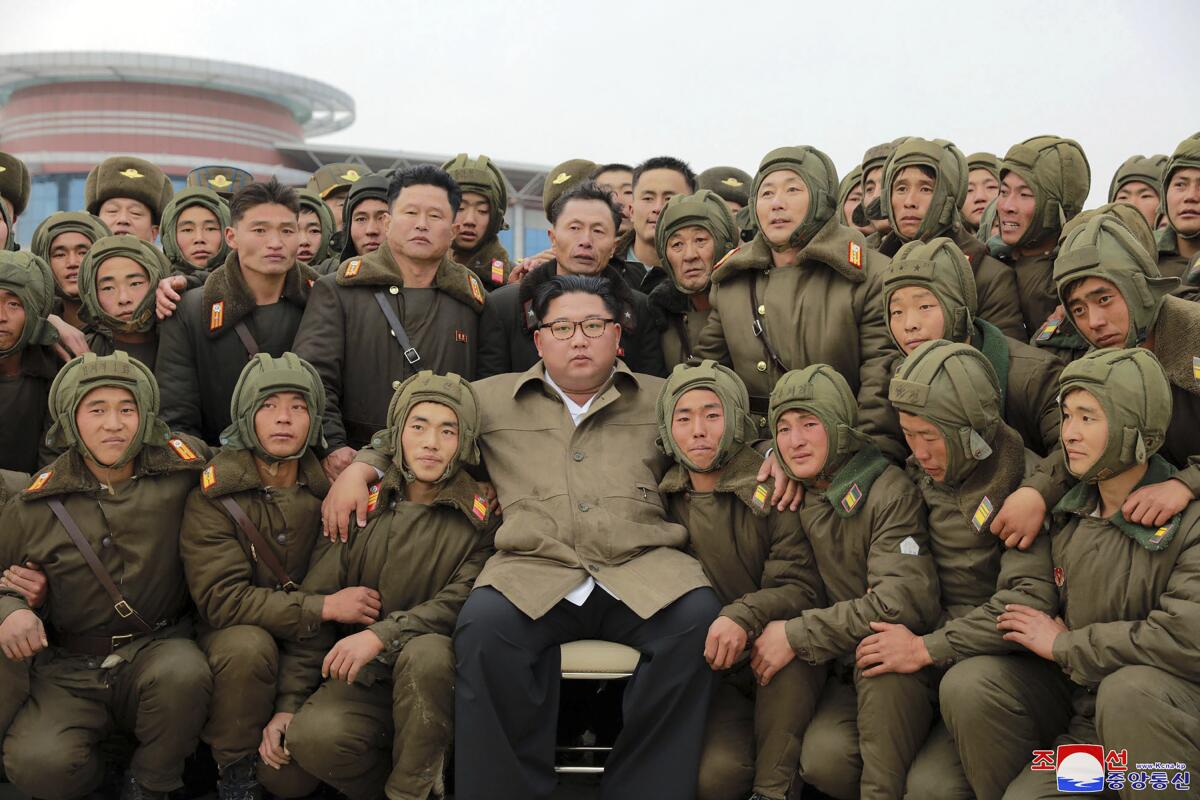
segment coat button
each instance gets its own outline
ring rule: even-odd
[[[276,539],[279,544],[284,544],[287,542],[287,538],[286,534],[282,533],[277,535]]]
[[[757,309],[757,313],[761,316],[766,314],[766,309],[765,305],[759,305]]]
[[[759,361],[756,365],[756,370],[761,373],[767,371],[767,365],[765,361]]]
[[[101,541],[102,547],[107,548],[112,546],[112,540],[111,536],[104,536]]]
[[[575,451],[573,454],[573,459],[577,462],[581,462],[584,458],[584,453],[581,451]]]
[[[391,385],[393,389],[394,390],[396,390],[400,387],[401,383],[399,380],[394,380]]]
[[[582,502],[577,505],[580,512],[587,512],[590,507],[587,503]]]
[[[389,286],[389,293],[393,295],[397,295],[400,290],[398,286]]]

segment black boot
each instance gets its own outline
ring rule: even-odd
[[[167,800],[169,793],[165,792],[152,791],[142,786],[131,773],[126,772],[122,782],[120,800]]]
[[[254,755],[250,755],[232,763],[220,770],[220,776],[217,788],[219,800],[262,800],[262,790],[257,778],[256,767],[256,759]]]

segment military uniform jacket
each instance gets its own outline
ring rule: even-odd
[[[259,307],[242,275],[236,252],[231,252],[224,264],[213,272],[203,286],[185,293],[173,316],[158,325],[159,341],[154,372],[160,388],[162,416],[171,428],[197,437],[216,447],[220,434],[230,423],[230,400],[239,375],[251,356],[235,331],[238,323],[243,321],[261,351],[277,357],[291,350],[315,274],[299,263],[288,273],[279,302]]]
[[[649,297],[651,307],[655,314],[660,331],[662,353],[668,372],[679,364],[686,363],[692,356],[709,316],[710,309],[696,309],[690,296],[681,292],[669,281],[665,281],[654,288]]]
[[[937,484],[911,458],[907,467],[928,507],[930,541],[938,575],[943,616],[936,630],[923,636],[926,649],[936,665],[946,666],[969,656],[1026,652],[1022,646],[1006,641],[995,625],[1006,604],[1023,604],[1054,616],[1058,601],[1053,582],[1048,536],[1038,536],[1028,550],[1009,548],[987,528],[1007,497],[1033,468],[1037,456],[1024,448],[1019,435],[1003,423],[998,429],[992,455],[978,465],[961,485]]]
[[[869,622],[901,623],[919,636],[932,628],[941,616],[936,568],[930,550],[925,508],[916,487],[900,468],[889,464],[874,448],[866,447],[854,455],[837,473],[826,491],[808,487],[799,514],[801,527],[810,541],[830,606],[808,610],[786,623],[787,637],[798,658],[814,664],[835,660],[852,665],[855,649],[862,639],[873,634]]]
[[[1003,420],[1020,435],[1026,447],[1042,456],[1058,448],[1061,413],[1058,401],[1058,380],[1063,364],[1047,352],[1004,335],[987,320],[974,320],[971,344],[983,353],[996,372],[1001,390],[1001,404]]]
[[[382,607],[380,620],[368,627],[385,645],[380,657],[361,672],[357,681],[368,685],[392,673],[382,665],[391,664],[410,639],[425,634],[452,635],[461,608],[486,560],[493,551],[487,502],[476,483],[462,470],[447,480],[430,506],[404,500],[403,480],[394,464],[372,489],[366,528],[352,530],[349,540],[342,545],[322,538],[313,554],[311,566],[301,588],[304,593],[326,595],[351,586],[366,586],[380,592]],[[326,622],[317,636],[302,642],[286,641],[280,671],[278,710],[295,712],[319,684],[322,659],[336,640],[357,630]]]
[[[808,609],[824,606],[824,588],[816,567],[812,551],[795,514],[775,510],[769,503],[773,483],[758,484],[756,477],[763,458],[747,446],[742,446],[724,468],[713,493],[693,492],[687,469],[678,463],[670,469],[658,487],[674,520],[686,527],[689,537],[687,551],[699,560],[724,607],[720,613],[736,622],[754,640],[770,621],[790,619]]]
[[[1047,318],[1052,314],[1059,304],[1056,287],[1053,278],[1053,263],[1057,255],[1057,250],[1051,250],[1044,253],[1015,257],[1006,262],[1012,270],[1016,279],[1019,304],[1027,331],[1038,331]]]
[[[31,484],[5,507],[0,519],[0,559],[6,564],[39,563],[49,582],[47,606],[40,611],[47,624],[51,648],[49,656],[39,656],[39,663],[70,654],[55,647],[58,635],[111,636],[141,632],[130,621],[123,619],[46,502],[51,496],[59,499],[79,527],[127,601],[149,625],[162,624],[161,635],[178,635],[178,623],[188,612],[189,600],[179,553],[179,527],[187,497],[209,452],[199,440],[175,434],[168,444],[145,447],[137,457],[134,477],[110,492],[89,472],[77,450],[69,450],[36,475]],[[0,622],[14,611],[29,608],[24,598],[14,590],[0,588]],[[129,660],[151,637],[139,637],[114,652]]]
[[[1200,662],[1200,502],[1194,502],[1160,530],[1128,524],[1119,512],[1108,520],[1092,516],[1099,503],[1098,490],[1091,484],[1078,484],[1055,509],[1057,527],[1051,538],[1055,580],[1064,621],[1069,631],[1056,636],[1052,656],[1074,682],[1092,690],[1107,676],[1127,665],[1150,665],[1195,683],[1200,679],[1197,667]],[[1173,469],[1155,455],[1140,486],[1165,481]]]
[[[59,368],[59,361],[49,347],[31,346],[21,351],[21,372],[11,379],[0,378],[0,453],[0,468],[30,473],[58,456],[44,442],[51,423],[47,406],[50,386]]]
[[[496,236],[492,236],[485,244],[471,253],[452,252],[454,259],[476,275],[483,285],[493,290],[506,284],[513,265],[507,251]]]
[[[470,381],[476,374],[479,316],[484,306],[485,293],[481,282],[467,269],[444,256],[429,289],[406,289],[390,249],[386,244],[370,254],[345,261],[335,274],[318,279],[295,341],[294,351],[319,371],[327,396],[323,430],[330,450],[348,446],[356,449],[368,443],[374,434],[387,426],[386,411],[394,390],[401,382],[421,370],[432,370],[438,374],[457,373]],[[414,366],[407,359],[375,297],[382,292],[421,358]]]
[[[258,626],[280,639],[302,639],[316,634],[321,623],[324,597],[299,591],[284,591],[277,576],[261,560],[254,545],[218,500],[225,497],[235,501],[261,534],[294,582],[299,583],[305,577],[315,543],[321,536],[321,501],[330,486],[316,456],[307,450],[300,460],[298,485],[285,489],[263,487],[250,450],[224,449],[212,459],[201,474],[201,485],[190,492],[181,529],[181,553],[189,588],[202,622],[213,629],[245,624]]]
[[[1178,236],[1172,228],[1168,228],[1156,230],[1155,234],[1158,246],[1158,251],[1155,255],[1162,276],[1184,278],[1189,269],[1189,260],[1178,252]],[[1181,290],[1185,291],[1189,288],[1185,283],[1177,292]]]
[[[807,244],[795,265],[773,268],[770,248],[760,233],[749,245],[732,251],[714,270],[710,295],[711,310],[694,355],[730,365],[746,384],[760,435],[770,435],[765,429],[766,398],[784,372],[818,363],[828,364],[842,374],[858,397],[862,430],[875,438],[877,446],[897,463],[904,459],[897,421],[886,399],[892,363],[900,356],[889,338],[882,306],[881,272],[888,258],[866,248],[861,233],[830,220]],[[782,369],[767,356],[762,340],[754,334],[754,312],[750,283],[754,282],[765,335],[787,369]]]

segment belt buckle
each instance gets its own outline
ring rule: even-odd
[[[421,358],[415,347],[411,347],[404,351],[404,357],[410,365],[415,365]]]
[[[113,606],[114,609],[123,620],[133,615],[134,611],[127,601],[121,600]]]
[[[115,635],[110,637],[111,641],[111,651],[115,652],[120,647],[133,641],[134,638],[134,634],[125,634],[121,635]]]

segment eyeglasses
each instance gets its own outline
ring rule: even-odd
[[[578,322],[566,320],[558,320],[538,326],[543,329],[549,329],[554,338],[563,341],[573,338],[577,328],[581,329],[586,337],[594,339],[600,337],[605,332],[607,325],[616,322],[612,319],[594,317],[590,317]]]

